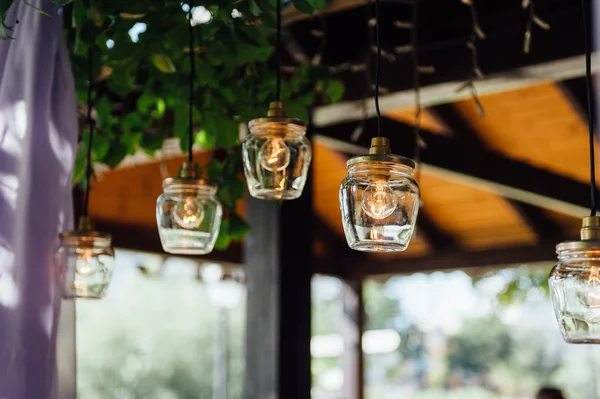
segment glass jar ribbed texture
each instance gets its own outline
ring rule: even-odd
[[[174,254],[201,255],[210,253],[213,249],[218,235],[222,217],[222,207],[216,196],[217,189],[201,180],[193,179],[180,179],[168,178],[163,181],[164,193],[157,199],[157,223],[160,237],[163,248],[166,252]]]
[[[351,159],[348,163],[348,169],[349,175],[342,182],[339,193],[343,226],[348,245],[355,250],[371,252],[393,252],[404,251],[408,246],[413,233],[419,208],[420,194],[418,185],[413,178],[414,167],[401,163],[381,161],[355,161]],[[390,158],[384,155],[382,159]]]
[[[311,158],[311,148],[310,141],[305,137],[306,127],[300,124],[295,123],[290,118],[271,118],[253,120],[249,125],[250,133],[242,143],[242,148],[244,168],[248,189],[251,195],[256,198],[270,200],[287,200],[299,198],[305,185]]]
[[[109,285],[112,276],[114,260],[114,251],[111,245],[110,235],[99,235],[94,232],[69,232],[60,236],[60,244],[55,255],[55,261],[57,268],[57,274],[64,298],[100,299],[104,296]]]
[[[600,343],[600,241],[595,241],[597,245],[586,248],[561,248],[561,243],[557,248],[559,263],[552,269],[549,279],[549,284],[552,302],[561,333],[565,341],[569,343]]]

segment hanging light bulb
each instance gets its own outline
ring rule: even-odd
[[[304,188],[311,160],[311,144],[305,136],[306,126],[303,121],[286,117],[284,106],[281,101],[281,0],[277,0],[277,35],[275,57],[277,61],[275,100],[269,106],[268,117],[251,120],[249,126],[250,133],[242,144],[242,149],[244,168],[248,189],[251,195],[256,198],[270,200],[287,200],[299,198]]]
[[[398,202],[394,193],[387,183],[386,181],[375,181],[377,182],[370,183],[365,191],[364,191],[361,203],[362,205],[362,209],[369,217],[376,219],[384,219],[391,215],[397,207]]]
[[[549,279],[549,285],[553,304],[559,327],[566,342],[573,343],[600,343],[600,217],[596,216],[584,217],[580,241],[573,241],[563,242],[557,245],[557,251],[559,262],[551,271]]]
[[[250,134],[246,138],[242,144],[242,152],[245,174],[248,188],[251,195],[256,198],[271,200],[281,200],[296,199],[302,194],[311,160],[311,144],[305,136],[307,126],[300,120],[286,117],[282,102],[272,102],[267,117],[253,120],[249,123]]]
[[[194,197],[187,197],[177,202],[173,208],[172,213],[174,219],[178,225],[184,228],[189,229],[197,228],[201,224],[204,214],[202,206],[197,205]]]
[[[549,277],[549,284],[553,306],[560,330],[565,341],[569,343],[589,343],[600,344],[600,217],[596,216],[597,204],[597,191],[595,173],[595,156],[594,152],[595,140],[593,114],[593,106],[591,96],[593,91],[591,67],[591,47],[589,38],[590,32],[588,26],[588,4],[582,0],[584,34],[586,57],[586,79],[587,93],[591,199],[590,208],[590,216],[584,217],[580,240],[563,242],[556,246],[559,262],[552,270]]]
[[[166,252],[176,254],[201,255],[210,253],[213,249],[219,232],[222,215],[222,207],[216,196],[217,188],[209,184],[204,180],[199,178],[200,174],[198,167],[195,163],[185,162],[180,170],[178,178],[168,178],[163,181],[164,193],[157,199],[157,222],[162,245]]]
[[[274,137],[272,138],[268,138],[262,146],[260,150],[259,157],[261,166],[268,171],[282,171],[286,169],[290,162],[290,148],[285,144],[284,137]]]
[[[57,266],[59,282],[62,288],[62,297],[67,298],[98,299],[104,296],[111,280],[114,261],[114,251],[111,245],[111,236],[106,234],[95,231],[89,217],[83,216],[80,220],[77,230],[60,233],[60,244],[55,255],[55,262]]]
[[[414,178],[415,164],[411,159],[391,154],[388,139],[381,136],[381,114],[379,104],[379,79],[381,52],[379,33],[380,0],[375,0],[377,49],[375,83],[375,107],[377,114],[378,137],[372,139],[369,154],[352,158],[347,162],[348,174],[340,186],[339,197],[344,231],[348,244],[352,249],[369,252],[394,252],[403,251],[408,247],[414,231],[420,202],[420,189]]]
[[[407,248],[413,233],[419,206],[419,187],[413,177],[415,164],[410,159],[390,154],[388,138],[378,137],[373,139],[369,155],[353,157],[348,162],[348,175],[340,186],[340,201],[343,225],[348,244],[353,249],[371,252],[387,252],[402,251]]]
[[[189,58],[190,62],[189,93],[188,150],[188,161],[182,165],[177,178],[168,178],[163,181],[163,194],[158,198],[156,211],[157,223],[162,246],[165,252],[174,254],[201,255],[210,253],[213,249],[218,236],[222,217],[222,206],[216,196],[217,188],[207,183],[201,176],[199,166],[193,162],[193,147],[194,139],[193,116],[195,56],[193,51],[189,51]],[[190,5],[188,18],[190,49],[194,49],[193,20],[193,9]]]
[[[94,133],[94,122],[92,118],[93,71],[92,46],[88,50],[88,108],[87,117],[89,130],[86,165],[86,184],[82,214],[80,218],[77,230],[63,232],[59,235],[60,243],[55,255],[55,265],[57,269],[57,274],[64,298],[74,298],[97,299],[102,298],[105,294],[111,279],[114,260],[114,251],[111,244],[111,236],[94,230],[93,225],[88,215],[88,207],[90,195],[90,183],[92,175],[92,153]]]

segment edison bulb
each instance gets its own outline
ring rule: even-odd
[[[579,281],[579,285],[577,288],[577,297],[581,304],[590,309],[600,308],[600,268],[592,266],[590,270],[590,273],[587,279],[583,279]]]
[[[177,224],[184,228],[189,229],[197,228],[201,224],[203,217],[203,211],[202,206],[198,206],[198,205],[194,199],[188,199],[190,198],[180,201],[173,207],[172,214]]]
[[[376,219],[384,219],[391,215],[397,207],[397,200],[392,190],[386,182],[376,182],[370,184],[364,192],[362,198],[362,209],[369,217]]]
[[[290,151],[283,139],[284,138],[277,137],[269,139],[263,144],[260,150],[259,156],[261,167],[269,171],[282,171],[289,165],[291,156]]]
[[[98,259],[95,259],[91,250],[85,250],[82,254],[79,255],[76,261],[76,273],[81,276],[86,277],[91,275],[95,273],[98,268],[94,266],[97,261],[99,263]],[[100,263],[98,266],[102,266]]]

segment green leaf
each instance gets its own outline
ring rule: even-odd
[[[141,148],[150,156],[154,156],[156,151],[161,149],[163,145],[165,138],[163,135],[149,134],[143,134],[140,144]]]
[[[314,6],[311,4],[312,0],[294,0],[293,3],[296,9],[298,9],[300,12],[308,14],[312,14],[314,11]]]
[[[211,85],[211,83],[214,83],[215,77],[215,71],[213,67],[208,62],[202,61],[204,62],[198,62],[196,66],[196,81],[202,85]]]
[[[209,164],[207,170],[208,176],[210,180],[214,182],[218,182],[222,180],[223,164],[223,163],[217,160],[212,160]]]
[[[326,4],[326,0],[306,0],[316,9],[321,9],[325,8]]]
[[[125,38],[121,38],[119,41],[115,40],[115,44],[113,48],[109,50],[108,54],[111,60],[118,61],[122,61],[131,58],[137,51],[138,47],[135,43],[131,42],[129,37]]]
[[[239,135],[239,125],[232,119],[214,112],[205,112],[203,116],[202,125],[203,129],[205,130],[208,137],[214,137],[215,145],[219,148],[224,148],[226,149],[234,146],[238,143]]]
[[[262,14],[262,11],[258,4],[257,4],[255,0],[250,0],[250,11],[252,14],[253,15],[258,17],[259,16]]]
[[[185,102],[181,101],[175,106],[174,113],[174,124],[173,128],[175,136],[181,139],[184,137],[187,137],[188,132],[189,120],[189,105]]]
[[[219,230],[219,234],[215,243],[215,248],[218,250],[225,250],[229,247],[231,240],[229,236],[229,221],[230,220],[226,219],[221,221],[220,229]]]
[[[85,177],[86,163],[86,154],[81,147],[77,152],[75,162],[73,174],[73,182],[78,183],[82,181]]]
[[[301,102],[297,100],[291,100],[285,103],[286,111],[287,115],[291,117],[300,119],[306,122],[309,118],[309,113],[307,107]]]
[[[330,80],[327,85],[325,93],[330,102],[335,103],[339,102],[343,97],[345,89],[344,85],[342,81],[337,79],[335,80]]]
[[[128,147],[119,141],[113,141],[110,146],[109,150],[108,150],[106,155],[102,161],[111,168],[115,167],[124,159],[128,152]]]
[[[246,236],[250,231],[250,225],[246,221],[236,214],[231,214],[229,221],[229,237],[233,240],[240,240],[246,237]]]
[[[231,180],[225,181],[219,189],[218,195],[222,202],[225,207],[230,210],[235,210],[237,200],[242,198],[245,192],[245,186],[243,182],[236,178]]]
[[[102,96],[101,98],[96,101],[95,108],[97,117],[96,118],[96,123],[99,128],[103,128],[111,124],[112,118],[112,104],[106,96]]]
[[[216,142],[214,135],[210,135],[203,129],[202,128],[198,134],[197,134],[194,141],[204,149],[211,150],[215,148]]]
[[[166,74],[174,74],[177,70],[171,58],[164,54],[152,54],[151,58],[153,65],[160,71]]]

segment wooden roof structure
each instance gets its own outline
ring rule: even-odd
[[[376,129],[368,78],[343,66],[364,64],[372,48],[368,38],[369,1],[363,0],[331,0],[325,12],[308,19],[289,8],[284,17],[292,37],[286,48],[287,63],[318,58],[323,65],[338,66],[337,76],[347,84],[343,103],[315,107],[311,129],[314,153],[312,171],[315,272],[351,277],[440,269],[499,265],[552,260],[556,243],[566,238],[577,238],[581,217],[587,213],[589,190],[588,140],[586,123],[583,48],[579,3],[571,0],[551,0],[536,2],[536,13],[551,25],[551,31],[536,29],[533,33],[531,55],[522,53],[523,35],[528,16],[518,2],[477,2],[478,15],[487,39],[478,42],[481,69],[489,76],[476,83],[486,115],[482,119],[467,92],[455,93],[470,69],[470,57],[464,43],[470,32],[470,12],[460,1],[420,0],[419,51],[422,65],[434,65],[437,72],[423,76],[422,100],[425,107],[421,133],[427,147],[422,151],[420,180],[422,201],[417,230],[408,250],[397,254],[365,254],[352,251],[346,245],[341,222],[338,199],[339,184],[346,175],[346,161],[352,156],[365,152]],[[164,177],[175,174],[184,157],[170,155],[140,162],[135,161],[100,175],[91,198],[90,213],[99,228],[113,233],[115,246],[147,251],[161,252],[155,220],[155,205]],[[382,98],[384,134],[391,138],[393,153],[413,157],[414,137],[413,71],[408,56],[391,50],[408,42],[408,33],[394,27],[394,22],[410,19],[412,0],[386,0],[382,24],[383,48],[393,54],[382,64],[382,83],[387,92]],[[211,259],[242,263],[241,245],[237,242],[226,252],[208,255]],[[212,153],[199,151],[196,159],[203,164],[211,159]],[[359,125],[365,126],[362,136],[354,142],[350,138]],[[325,36],[310,33],[319,28]]]

